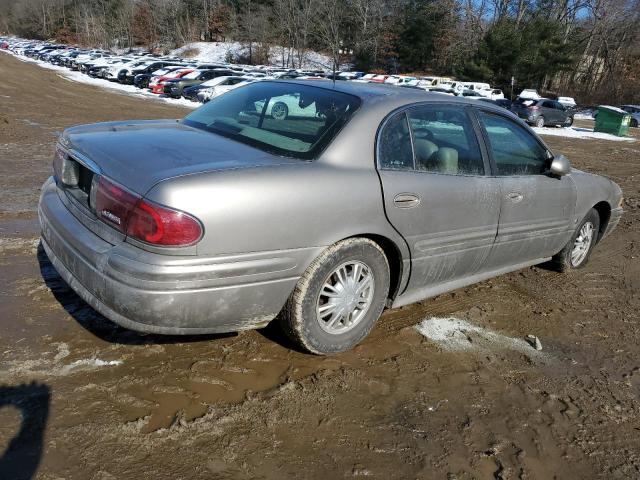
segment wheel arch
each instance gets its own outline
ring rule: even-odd
[[[389,264],[390,274],[390,281],[388,297],[392,301],[400,292],[403,281],[404,267],[403,257],[400,249],[394,241],[387,237],[379,234],[366,233],[364,234],[353,235],[347,238],[366,238],[376,243],[383,251]]]
[[[592,207],[598,213],[599,217],[599,222],[598,241],[601,239],[605,231],[606,231],[611,214],[611,206],[608,202],[604,201],[600,201]]]

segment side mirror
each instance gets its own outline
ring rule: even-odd
[[[554,157],[550,166],[550,173],[560,177],[569,174],[571,171],[571,166],[569,160],[565,156],[560,154]]]

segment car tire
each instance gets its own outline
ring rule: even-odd
[[[630,124],[630,126],[634,128],[638,128],[639,124],[637,119],[632,118]]]
[[[272,107],[271,112],[271,116],[276,120],[285,120],[288,115],[288,109],[287,105],[283,102],[276,102]]]
[[[545,120],[543,116],[539,116],[536,120],[535,122],[535,126],[538,128],[541,128],[545,126]]]
[[[573,122],[573,117],[567,117],[567,118],[563,124],[562,126],[565,128],[568,128],[572,126]]]
[[[279,317],[281,326],[288,337],[308,352],[324,355],[339,353],[350,349],[360,342],[370,331],[382,313],[388,296],[390,280],[389,264],[383,250],[373,241],[363,238],[351,238],[339,242],[327,248],[310,265],[297,283]]]
[[[587,264],[592,251],[598,240],[600,222],[600,218],[598,213],[595,209],[591,209],[579,224],[569,241],[561,251],[552,258],[552,263],[558,271],[565,272],[570,270],[582,268]]]

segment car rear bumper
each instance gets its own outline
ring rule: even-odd
[[[114,245],[97,236],[79,220],[66,203],[65,195],[50,178],[43,187],[38,210],[42,234],[42,245],[54,267],[75,292],[96,310],[117,324],[136,331],[164,334],[193,334],[226,332],[257,328],[265,325],[278,314],[306,266],[320,252],[318,248],[244,254],[220,257],[164,255],[147,252],[125,242]]]

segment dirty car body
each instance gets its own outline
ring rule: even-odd
[[[115,323],[138,331],[169,334],[225,332],[262,327],[278,315],[324,260],[342,242],[362,238],[384,253],[389,282],[375,283],[386,306],[400,306],[550,259],[570,241],[582,219],[594,208],[601,215],[594,243],[614,229],[621,214],[621,190],[608,179],[576,170],[556,172],[552,166],[557,158],[531,130],[508,111],[488,104],[378,85],[305,81],[266,81],[247,85],[218,98],[181,120],[114,122],[75,127],[65,130],[57,146],[53,175],[43,186],[39,207],[43,246],[58,272],[83,299]],[[312,107],[315,115],[277,119],[264,113],[285,95],[299,103],[300,112]],[[355,288],[346,303],[354,307],[365,302]],[[157,242],[167,231],[177,235],[175,244]],[[347,272],[367,266],[367,260],[358,260]],[[303,343],[310,351],[326,352]]]

